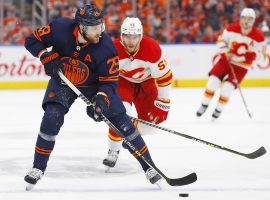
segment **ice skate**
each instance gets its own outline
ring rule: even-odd
[[[196,113],[197,117],[200,117],[204,114],[208,107],[208,105],[205,105],[203,103]]]
[[[221,111],[220,111],[216,109],[215,109],[212,115],[212,121],[214,121],[219,118],[219,117],[221,113]]]
[[[152,184],[156,184],[159,188],[161,188],[159,183],[162,178],[153,168],[149,168],[145,173],[147,180],[149,180]]]
[[[39,169],[35,168],[30,169],[29,171],[24,178],[25,182],[27,183],[26,188],[27,191],[32,190],[36,184],[42,177],[44,173],[44,172]]]
[[[119,154],[120,151],[114,151],[109,149],[107,157],[103,160],[103,164],[107,167],[108,167],[106,171],[107,173],[109,170],[109,169],[114,167],[117,161]]]

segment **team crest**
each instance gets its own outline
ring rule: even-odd
[[[89,69],[86,64],[81,61],[68,57],[64,57],[60,59],[62,60],[64,67],[64,73],[67,78],[75,85],[80,85],[84,83],[88,78],[90,73],[89,70]]]

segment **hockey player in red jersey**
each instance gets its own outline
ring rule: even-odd
[[[121,26],[121,38],[115,40],[114,44],[117,49],[119,56],[119,63],[120,73],[118,89],[119,94],[129,115],[131,115],[132,105],[134,104],[139,118],[150,122],[158,124],[166,120],[170,107],[169,91],[172,81],[172,73],[165,60],[162,55],[162,51],[156,41],[149,37],[143,36],[143,28],[141,22],[138,18],[133,18],[127,17],[123,22]],[[122,139],[115,133],[111,130],[109,130],[109,149],[107,157],[104,159],[103,164],[109,167],[114,167],[118,157],[122,145]],[[140,124],[133,123],[138,127],[138,129],[142,134],[146,132],[147,127]],[[153,132],[153,129],[147,132]]]
[[[214,60],[214,67],[209,71],[209,76],[201,106],[196,113],[198,117],[201,117],[207,109],[217,89],[221,87],[219,99],[212,116],[213,120],[218,118],[223,110],[229,99],[231,94],[238,86],[244,78],[248,71],[256,61],[263,60],[266,58],[266,46],[263,34],[258,29],[253,26],[256,18],[254,10],[250,8],[244,8],[241,13],[239,22],[228,25],[219,38],[217,42],[219,50],[218,54]],[[223,81],[225,83],[221,85]]]

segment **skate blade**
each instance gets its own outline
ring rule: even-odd
[[[105,167],[105,173],[109,173],[111,168],[112,167],[106,166]]]
[[[28,191],[30,191],[34,188],[35,184],[30,184],[29,182],[26,186],[25,190]]]
[[[161,181],[159,181],[156,183],[154,184],[159,188],[157,189],[162,190],[162,185]]]
[[[215,122],[217,119],[218,118],[213,118],[212,117],[211,122]]]

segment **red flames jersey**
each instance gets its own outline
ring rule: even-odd
[[[246,52],[255,52],[256,54],[256,60],[260,60],[265,58],[266,54],[266,45],[264,37],[260,30],[256,29],[258,28],[253,27],[251,31],[248,35],[243,35],[241,31],[240,23],[238,22],[237,22],[232,24],[228,25],[219,38],[217,42],[217,44],[219,48],[219,53],[227,53],[230,55],[231,59],[231,63],[242,67],[247,68],[251,66],[251,64],[246,62],[245,57],[246,56],[244,56]]]
[[[170,85],[172,81],[172,73],[170,69],[162,55],[162,51],[160,47],[155,40],[144,35],[140,43],[139,49],[132,55],[127,52],[125,48],[121,42],[120,38],[116,39],[114,43],[119,55],[119,60],[120,76],[121,76],[131,82],[136,83],[140,83],[152,78],[156,79],[158,86],[162,87]]]

